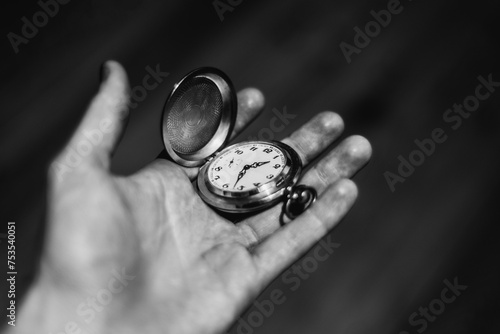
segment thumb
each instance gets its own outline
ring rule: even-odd
[[[128,114],[129,89],[127,75],[123,67],[117,61],[108,61],[103,64],[102,73],[102,82],[99,91],[90,104],[81,122],[69,142],[67,147],[62,154],[70,154],[83,165],[87,164],[96,165],[105,169],[109,168],[110,159],[111,155],[118,143],[124,128]]]

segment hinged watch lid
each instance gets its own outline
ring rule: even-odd
[[[202,165],[209,157],[226,145],[233,128],[237,112],[237,104],[235,91],[229,78],[220,70],[204,66],[191,72],[175,85],[164,106],[162,118],[162,134],[164,145],[169,156],[178,164],[189,167]]]

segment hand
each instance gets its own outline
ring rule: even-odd
[[[265,162],[255,162],[251,165],[250,166],[249,168],[256,168],[261,166],[270,162],[271,161],[267,161]]]
[[[243,177],[246,173],[247,170],[253,166],[246,164],[243,168],[239,173],[236,181],[233,187],[234,188],[235,188],[237,184]]]
[[[250,165],[245,165],[238,175],[237,179],[233,187],[234,188],[235,188],[237,184],[243,177],[246,173],[247,170],[251,168],[256,168],[261,166],[270,162],[271,161],[266,161],[268,162],[255,162]]]
[[[80,165],[64,173],[56,166],[68,154],[64,150],[55,161],[49,173],[48,208],[46,238],[38,275],[19,310],[17,326],[11,329],[19,333],[77,333],[80,329],[88,333],[215,333],[226,330],[252,300],[281,272],[295,261],[338,223],[354,203],[357,195],[356,185],[348,179],[367,162],[371,154],[370,144],[361,136],[353,136],[344,140],[304,175],[300,182],[317,188],[319,198],[306,212],[288,224],[280,226],[281,204],[236,224],[223,219],[200,199],[191,183],[198,173],[198,168],[185,168],[166,160],[158,159],[136,174],[126,177],[113,175],[109,172],[110,158],[123,129],[124,100],[128,90],[126,74],[117,62],[108,62],[106,67],[109,73],[68,145],[74,148],[84,137],[83,132],[98,128],[103,119],[110,119],[115,130],[104,134],[101,142],[93,147]],[[342,133],[343,120],[334,112],[323,112],[283,141],[298,151],[305,167]],[[238,115],[233,136],[242,130],[263,107],[264,100],[260,92],[254,89],[245,89],[238,94]]]

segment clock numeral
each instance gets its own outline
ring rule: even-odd
[[[215,171],[219,171],[223,169],[221,168],[223,167],[219,166],[215,168]]]
[[[239,190],[243,190],[245,187],[242,185],[241,185],[236,189]]]
[[[227,183],[222,186],[224,188],[228,188],[229,186],[229,184]]]
[[[254,147],[250,148],[250,151],[254,151],[258,149],[257,147]]]
[[[267,148],[263,150],[264,152],[269,154],[270,153],[272,152],[272,149]]]
[[[280,168],[282,166],[279,164],[275,164],[274,167],[276,169]]]
[[[216,180],[220,179],[220,176],[218,175],[217,174],[214,178],[214,180]]]
[[[275,159],[279,157],[278,155],[273,158],[274,159]]]
[[[268,179],[271,179],[275,176],[273,174],[271,174],[265,177]]]
[[[253,183],[254,186],[258,187],[261,183]]]
[[[235,153],[239,155],[243,154],[243,151],[239,150],[236,150]]]

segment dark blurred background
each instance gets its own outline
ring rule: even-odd
[[[106,59],[118,59],[129,72],[131,87],[141,85],[148,65],[171,74],[132,111],[127,130],[113,161],[114,172],[130,175],[155,158],[162,149],[159,129],[160,111],[173,84],[189,71],[204,64],[221,68],[230,76],[238,89],[254,85],[266,94],[267,109],[240,137],[241,141],[269,126],[273,107],[296,115],[275,138],[280,140],[322,110],[335,110],[345,119],[347,135],[358,133],[370,139],[375,153],[369,165],[354,178],[360,189],[359,200],[344,222],[329,235],[341,246],[294,290],[280,276],[258,299],[269,299],[271,291],[281,289],[287,299],[260,323],[248,318],[257,308],[251,307],[241,318],[252,323],[252,333],[415,333],[424,327],[411,325],[408,317],[441,296],[445,279],[468,287],[427,326],[425,333],[498,333],[499,296],[498,203],[500,131],[499,124],[500,91],[495,91],[455,130],[442,118],[446,110],[474,95],[479,75],[500,82],[499,54],[498,1],[401,0],[400,12],[363,47],[351,54],[349,64],[340,46],[342,42],[354,45],[355,27],[362,29],[374,18],[371,11],[381,11],[394,1],[227,1],[86,0],[61,4],[57,13],[15,52],[7,34],[22,35],[23,16],[33,23],[33,15],[42,9],[34,0],[2,3],[2,31],[0,157],[2,201],[2,233],[6,233],[6,221],[17,221],[17,291],[24,291],[33,277],[44,234],[46,165],[67,140],[99,85],[99,67]],[[434,128],[442,128],[447,137],[403,183],[397,183],[392,192],[383,173],[387,171],[397,174],[400,154],[406,159],[417,147],[414,141],[430,138]],[[2,239],[0,268],[4,268],[6,245]],[[1,287],[2,310],[6,301],[5,285]],[[219,16],[214,3],[224,12]]]

